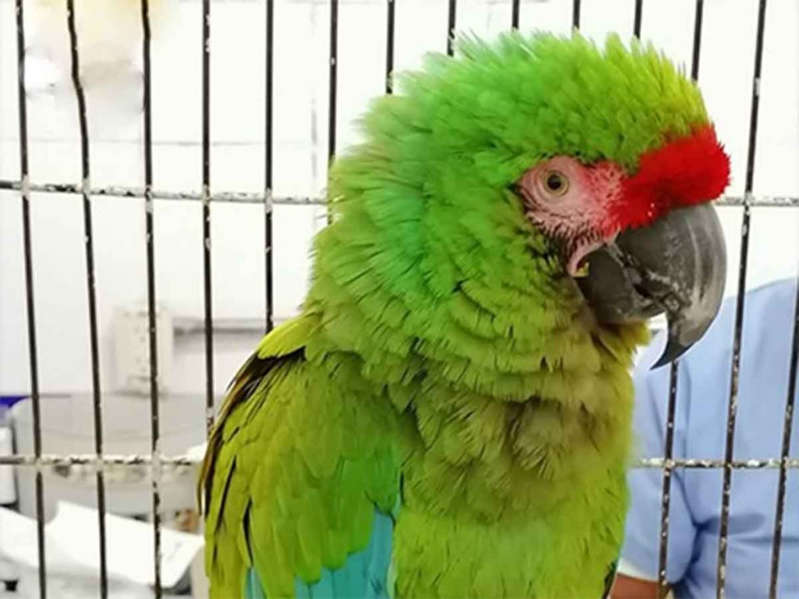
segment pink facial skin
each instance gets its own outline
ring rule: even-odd
[[[621,167],[611,162],[605,161],[590,165],[585,165],[568,156],[557,156],[540,163],[522,176],[517,185],[517,190],[524,202],[526,216],[545,234],[562,244],[568,275],[577,276],[583,258],[592,251],[614,240],[619,231],[618,227],[611,224],[611,207],[622,201],[625,173]]]

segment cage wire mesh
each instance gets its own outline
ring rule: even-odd
[[[215,322],[212,301],[212,207],[225,204],[262,206],[264,246],[253,250],[264,253],[264,330],[272,330],[276,320],[274,302],[274,206],[325,205],[324,195],[275,195],[273,190],[274,140],[275,46],[275,0],[263,0],[264,136],[263,190],[256,192],[216,189],[211,182],[211,101],[213,84],[211,30],[213,23],[212,0],[201,0],[201,89],[201,190],[156,189],[153,182],[152,70],[150,0],[140,0],[144,186],[93,185],[87,105],[81,73],[81,52],[75,18],[81,1],[64,0],[69,43],[72,90],[76,99],[80,138],[81,182],[39,181],[30,179],[26,79],[26,0],[14,0],[18,74],[19,178],[0,179],[0,190],[13,191],[21,203],[25,301],[33,433],[33,454],[0,456],[0,464],[34,469],[35,477],[39,594],[43,599],[48,594],[44,524],[44,474],[54,467],[89,466],[96,478],[100,566],[100,597],[108,597],[105,478],[108,467],[147,467],[150,473],[154,548],[154,596],[161,597],[161,481],[166,471],[194,466],[198,459],[185,455],[164,455],[160,440],[157,317],[155,201],[198,202],[201,206],[202,245],[195,250],[202,255],[205,398],[204,415],[207,430],[212,426],[215,412],[214,371]],[[88,302],[94,453],[65,455],[47,454],[42,451],[40,371],[36,308],[31,212],[32,193],[81,195],[85,240],[85,283]],[[95,271],[95,230],[92,219],[92,200],[100,197],[143,199],[145,228],[142,250],[146,254],[147,326],[149,357],[150,454],[113,456],[103,451],[103,394],[100,377],[100,358]],[[677,361],[671,365],[665,438],[665,455],[641,459],[634,467],[662,469],[662,483],[658,574],[662,597],[667,591],[666,572],[672,475],[675,469],[720,469],[723,477],[717,568],[717,598],[725,597],[727,546],[733,471],[737,469],[777,469],[778,479],[768,597],[776,598],[788,470],[799,468],[799,459],[789,457],[799,354],[799,300],[796,307],[780,455],[741,460],[734,457],[745,296],[752,210],[763,207],[799,209],[799,197],[788,195],[757,195],[753,192],[767,0],[757,0],[751,98],[743,194],[720,198],[718,206],[741,207],[740,249],[732,358],[730,368],[725,450],[723,459],[674,458],[674,424],[680,368]],[[327,159],[332,160],[336,154],[340,11],[338,0],[329,0],[328,5],[329,48],[328,53]],[[384,8],[385,46],[384,93],[392,94],[397,21],[395,0],[373,1]],[[699,70],[705,1],[692,1],[693,27],[690,66],[690,77],[701,81]],[[451,56],[458,23],[467,2],[441,1],[441,10],[446,10],[446,29],[439,34]],[[507,11],[507,27],[518,28],[525,1],[492,2]],[[644,0],[630,0],[634,36],[641,37]],[[569,2],[571,27],[581,27],[581,0]]]

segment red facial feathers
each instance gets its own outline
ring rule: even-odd
[[[730,171],[729,159],[717,139],[712,125],[707,125],[694,131],[691,135],[675,139],[661,147],[646,153],[640,159],[637,174],[622,180],[623,190],[620,200],[610,207],[610,230],[617,230],[647,225],[669,210],[713,200],[721,194],[728,184]]]

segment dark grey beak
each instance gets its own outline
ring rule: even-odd
[[[668,321],[668,344],[653,369],[675,360],[700,339],[715,318],[722,300],[726,276],[726,251],[720,223],[714,208],[709,203],[672,211],[649,226],[630,230],[620,234],[613,244],[602,247],[587,256],[588,276],[577,280],[581,290],[600,322],[611,324],[640,322],[665,311]]]

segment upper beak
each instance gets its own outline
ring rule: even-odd
[[[717,213],[709,203],[671,211],[647,227],[631,229],[619,234],[614,243],[604,246],[588,255],[588,276],[577,280],[582,291],[600,322],[614,324],[639,322],[665,311],[668,321],[668,340],[664,353],[652,368],[657,368],[679,357],[701,338],[712,322],[720,307],[726,280],[726,253],[723,235]]]

